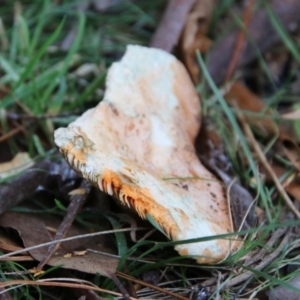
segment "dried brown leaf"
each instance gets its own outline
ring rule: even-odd
[[[39,185],[43,185],[45,182],[51,169],[52,164],[49,160],[44,160],[37,164],[33,167],[29,169],[23,174],[7,183],[1,184],[0,187],[0,214],[6,211],[10,208],[14,206],[35,193]]]
[[[257,96],[253,93],[244,85],[238,81],[233,83],[225,97],[227,102],[240,109],[250,112],[261,114],[258,117],[254,116],[248,116],[244,113],[244,117],[248,124],[257,129],[262,133],[268,136],[278,136],[280,144],[286,156],[294,166],[296,168],[300,171],[300,148],[294,140],[294,131],[286,125],[288,123],[283,123],[277,124],[271,117],[279,114],[275,111],[266,108],[264,102]]]
[[[286,188],[287,192],[293,196],[299,203],[300,201],[300,177],[298,176],[296,176],[293,181],[286,186]]]
[[[11,176],[13,176],[25,170],[30,167],[34,164],[33,160],[29,157],[28,153],[25,153],[19,152],[11,161],[3,163],[0,164],[0,178],[5,178]]]
[[[114,275],[118,262],[117,258],[94,252],[87,252],[87,254],[83,256],[79,256],[65,257],[65,254],[81,250],[92,249],[100,252],[113,253],[112,249],[106,248],[107,241],[105,237],[101,236],[102,237],[93,238],[79,239],[61,243],[60,247],[48,262],[49,265],[53,266],[62,265],[64,268],[77,270],[88,273],[94,274],[98,273],[109,278],[113,273]],[[46,225],[55,228],[59,227],[60,221],[49,216],[39,216],[31,214],[9,212],[0,216],[0,226],[13,228],[17,230],[23,242],[25,247],[29,247],[51,241],[52,237],[48,231]],[[43,247],[28,251],[34,258],[39,261],[44,257],[47,251],[48,247]],[[74,226],[72,226],[69,231],[68,236],[80,235],[86,233],[85,231]]]
[[[250,116],[244,115],[247,122],[252,126],[259,130],[266,135],[277,135],[279,130],[277,125],[271,118],[274,113],[271,109],[265,109],[265,105],[263,101],[256,95],[252,92],[244,85],[240,82],[236,80],[231,86],[226,94],[225,98],[228,103],[234,106],[239,109],[255,113],[260,114],[258,117],[254,116]]]
[[[211,40],[206,36],[211,18],[215,5],[216,0],[197,0],[195,4],[188,15],[181,37],[180,42],[180,49],[183,61],[185,64],[194,82],[197,82],[199,78],[199,69],[198,65],[196,61],[196,50],[198,50],[202,53],[204,53],[210,48],[211,44]]]
[[[300,172],[300,149],[297,143],[289,137],[285,135],[281,135],[280,138],[283,149],[286,156],[296,169]]]
[[[0,230],[0,250],[4,252],[9,252],[16,251],[22,249],[22,245],[17,241],[10,235],[5,232],[4,230]],[[27,255],[27,253],[22,253],[25,255]]]
[[[282,184],[285,188],[287,192],[291,195],[299,202],[300,202],[300,179],[299,175],[292,174],[292,175],[285,180]],[[272,168],[277,177],[279,178],[285,174],[286,172],[286,170],[282,167],[278,165],[273,163],[272,166]],[[270,180],[270,177],[269,177],[266,172],[266,180]],[[260,166],[260,170],[265,173],[265,171]]]
[[[64,192],[68,192],[68,188],[72,187],[77,177],[76,173],[63,161],[54,162],[44,159],[25,171],[24,173],[8,182],[0,184],[0,214],[24,200],[30,197],[39,190],[43,188],[50,188],[52,192],[60,193],[64,197]]]

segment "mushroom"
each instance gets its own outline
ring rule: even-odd
[[[161,50],[134,45],[129,45],[123,58],[112,65],[108,72],[104,99],[94,108],[89,110],[66,128],[60,128],[55,131],[55,143],[69,164],[82,176],[108,194],[120,200],[121,203],[134,209],[143,218],[147,218],[155,224],[171,239],[176,241],[231,233],[233,229],[224,187],[199,161],[194,148],[194,141],[199,130],[201,121],[200,110],[200,101],[192,83],[183,65],[172,55]],[[240,242],[234,242],[228,238],[210,240],[176,245],[175,249],[182,255],[192,256],[200,263],[217,263],[226,258],[230,251],[234,250]]]

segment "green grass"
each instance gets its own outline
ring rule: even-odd
[[[54,145],[52,135],[55,128],[66,125],[88,108],[95,106],[102,98],[105,88],[105,79],[108,67],[121,57],[127,44],[138,44],[147,45],[158,22],[165,4],[160,0],[134,2],[124,1],[109,12],[100,14],[93,10],[80,12],[75,7],[80,1],[45,1],[25,1],[20,5],[9,2],[1,11],[0,15],[5,29],[5,36],[0,39],[0,91],[4,91],[4,97],[0,100],[1,118],[1,129],[4,134],[11,131],[12,123],[8,113],[14,113],[21,117],[18,121],[26,130],[19,134],[10,138],[7,142],[11,156],[21,151],[27,151],[34,160],[53,156]],[[257,204],[266,213],[266,223],[260,228],[254,228],[245,232],[248,236],[241,250],[218,266],[204,266],[198,265],[188,257],[180,257],[173,249],[175,244],[204,241],[219,238],[227,238],[236,234],[200,238],[188,241],[174,242],[167,241],[161,235],[157,240],[149,238],[134,244],[128,240],[128,234],[123,232],[117,233],[112,237],[120,258],[119,271],[126,272],[139,279],[148,270],[158,270],[163,277],[162,286],[174,291],[180,287],[186,297],[190,292],[190,286],[208,279],[216,278],[217,271],[224,275],[224,279],[212,295],[211,300],[219,294],[224,299],[232,299],[239,290],[239,286],[223,290],[221,285],[225,285],[236,276],[238,268],[248,269],[255,275],[247,284],[245,297],[253,296],[280,285],[299,292],[287,282],[292,277],[299,275],[299,270],[289,274],[284,273],[286,265],[297,263],[298,250],[288,253],[292,243],[288,243],[284,249],[270,265],[258,271],[254,266],[243,267],[243,258],[256,249],[264,248],[265,242],[278,227],[299,225],[298,221],[293,220],[280,223],[280,212],[284,210],[285,205],[272,184],[265,184],[258,171],[257,161],[237,120],[237,110],[226,103],[221,90],[215,85],[207,71],[204,58],[198,52],[197,59],[204,78],[197,89],[201,91],[204,115],[212,121],[215,131],[223,137],[223,144],[238,177],[249,190],[258,195]],[[295,99],[291,92],[292,78],[286,78],[283,86],[277,89],[263,54],[258,52],[258,63],[262,76],[275,91],[271,94],[265,96],[266,107],[276,109],[283,99]],[[283,28],[267,3],[266,10],[274,27],[299,68],[299,46]],[[76,221],[83,226],[90,227],[92,223],[97,230],[102,227],[97,223],[100,218],[110,223],[112,228],[118,228],[123,225],[122,219],[113,214],[104,216],[94,213],[82,212]],[[47,291],[41,287],[18,286],[10,290],[13,299],[47,299]],[[268,140],[259,140],[264,151],[285,166],[286,172],[282,179],[294,172],[293,167],[279,154],[274,152],[276,138],[272,137]],[[225,1],[215,10],[211,33],[215,34],[214,28],[221,18],[236,2],[231,0]],[[89,276],[80,274],[100,287],[115,290],[117,289],[111,281],[100,276]],[[51,208],[38,204],[40,213],[42,208],[49,213],[61,215],[66,204],[54,199]],[[19,272],[27,269],[27,265],[10,262],[1,262],[1,271]],[[61,44],[72,31],[76,33],[68,47],[62,50]],[[59,277],[60,270],[50,269],[47,275]],[[86,66],[90,69],[85,75],[75,73],[81,68]],[[1,281],[7,281],[16,278],[1,273]],[[154,296],[155,292],[144,289],[137,294],[148,293],[148,297]],[[232,26],[240,25],[241,21],[235,14]],[[20,211],[34,210],[21,206],[13,209]],[[276,115],[269,117],[280,122],[280,117]],[[224,32],[212,37],[217,41]],[[31,275],[22,275],[21,278],[32,279]],[[293,243],[300,242],[297,235]],[[158,293],[157,299],[163,295]],[[30,119],[22,118],[29,115]]]

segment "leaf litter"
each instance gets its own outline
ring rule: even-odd
[[[259,164],[260,178],[264,183],[263,189],[274,185],[270,179],[279,178],[278,185],[282,188],[281,192],[286,192],[292,197],[293,207],[298,210],[297,203],[293,200],[300,200],[299,160],[299,136],[295,130],[294,121],[298,121],[299,117],[293,102],[276,100],[276,105],[268,100],[271,91],[260,83],[267,81],[260,74],[255,80],[251,77],[252,82],[248,81],[248,75],[254,73],[253,66],[249,66],[249,62],[256,63],[257,53],[248,42],[248,38],[254,42],[263,55],[282,48],[276,48],[280,41],[280,37],[272,26],[264,6],[258,4],[247,29],[247,40],[232,78],[239,77],[239,81],[229,82],[225,89],[224,95],[237,117],[241,114],[240,124],[249,125],[246,131],[254,133],[252,145],[256,143],[263,151],[259,154],[265,156],[271,169],[267,171]],[[222,290],[229,291],[242,297],[243,292],[247,296],[252,293],[252,298],[257,296],[259,289],[267,291],[268,285],[262,288],[263,280],[273,286],[268,293],[270,299],[274,299],[274,295],[283,291],[286,295],[291,292],[290,297],[297,297],[298,278],[289,279],[287,286],[273,289],[275,285],[281,282],[275,278],[287,280],[283,275],[289,275],[289,271],[284,264],[277,267],[281,272],[274,272],[275,265],[282,259],[286,258],[292,261],[297,254],[299,234],[296,229],[281,228],[268,233],[264,236],[259,233],[250,238],[254,244],[257,238],[261,242],[247,254],[243,272],[243,257],[238,260],[231,271],[222,270],[223,266],[216,266],[220,275],[216,276],[210,273],[210,278],[200,281],[205,287],[206,300],[210,295],[224,296]],[[220,83],[224,82],[236,43],[236,39],[239,29],[234,33],[225,34],[224,37],[214,43],[214,32],[210,32],[199,25],[200,37],[195,37],[195,29],[182,32],[181,41],[178,38],[178,28],[168,32],[169,41],[168,52],[179,42],[177,49],[190,58],[183,58],[195,82],[198,82],[200,72],[194,53],[197,48],[208,57],[208,69],[215,82]],[[0,186],[0,201],[4,202],[3,197],[10,200],[8,205],[2,204],[3,219],[8,213],[4,213],[9,208],[34,195],[39,188],[39,183],[50,182],[41,174],[35,173],[31,170],[20,177]],[[241,182],[238,187],[249,193],[246,198],[251,199],[244,210],[250,212],[247,207],[252,209],[252,204],[258,186],[252,175],[248,178],[238,171],[249,168],[243,153],[237,151],[236,156],[240,164],[233,162],[232,169],[216,167],[216,163],[210,161],[211,167],[216,173],[227,185],[232,187],[232,179],[238,176]],[[293,33],[299,28],[298,17],[300,8],[297,0],[284,3],[277,1],[270,1],[271,7],[286,31]],[[258,221],[259,227],[267,222],[268,209],[274,210],[274,219],[280,213],[275,211],[277,206],[282,210],[278,222],[286,220],[287,210],[279,206],[278,193],[271,188],[269,193],[271,206],[267,207],[259,197],[256,201],[262,214]],[[31,221],[22,213],[18,213],[22,222],[40,226],[31,228],[41,228],[43,236],[40,241],[31,241],[30,228],[24,228],[29,242],[38,244],[46,237],[53,239],[43,220],[35,220],[36,216],[30,216]],[[217,10],[216,6],[209,7],[205,5],[200,10],[191,9],[190,15],[206,12],[202,15],[203,21],[210,23],[212,11]],[[25,126],[21,128],[18,124],[11,125],[11,134],[3,137],[5,141],[24,135],[27,124],[22,122]],[[287,65],[275,60],[273,62],[279,71],[269,77],[276,78]],[[72,247],[68,248],[66,243],[62,243],[60,248],[66,245],[66,251],[60,254],[71,254],[71,258],[78,257],[85,257],[89,252],[80,256],[74,256]],[[209,108],[214,106],[205,100],[208,108],[205,112],[206,122],[211,123],[210,117],[214,115]],[[3,239],[5,245],[9,245],[8,252],[21,245],[8,240]],[[46,256],[47,247],[37,253],[36,260],[40,261]],[[215,126],[211,126],[214,134],[223,143],[222,131],[218,131]],[[218,118],[222,117],[225,126],[229,128],[227,121],[220,112]],[[238,202],[242,199],[243,192],[236,192]],[[195,1],[195,6],[201,7],[205,1]],[[296,287],[293,294],[288,287],[289,284]],[[275,83],[280,87],[285,81],[281,79]],[[182,42],[185,38],[190,41],[185,47]],[[260,275],[261,283],[252,278]],[[186,22],[182,18],[180,22],[181,29]],[[51,166],[46,165],[44,170],[52,170]],[[15,228],[11,221],[7,221],[11,228]],[[18,216],[13,217],[13,221],[18,223]],[[82,243],[77,243],[78,249],[81,250]],[[60,258],[63,263],[70,258]],[[294,109],[287,114],[287,107]],[[50,226],[57,229],[59,224],[55,221],[56,226]],[[192,24],[197,30],[197,21]],[[22,237],[22,223],[19,229]],[[235,146],[238,150],[238,138]],[[249,223],[249,227],[254,227],[253,223]],[[109,270],[115,273],[115,267]],[[232,159],[232,155],[229,151],[228,156]],[[232,214],[237,214],[233,207]],[[202,297],[199,291],[197,298]],[[212,154],[212,158],[216,159],[216,155]],[[17,148],[23,148],[17,143]],[[41,139],[45,145],[43,136]],[[218,21],[222,24],[222,19]]]
[[[118,260],[117,258],[102,254],[102,253],[115,254],[113,250],[109,248],[109,240],[103,236],[99,236],[101,237],[74,240],[67,242],[63,242],[55,252],[47,262],[48,265],[55,266],[62,266],[63,268],[72,269],[88,273],[94,274],[98,273],[104,276],[110,277],[115,272],[118,265]],[[1,215],[0,226],[17,230],[23,242],[25,248],[53,241],[53,237],[47,228],[53,228],[58,230],[61,221],[58,219],[48,215],[44,216],[38,216],[34,214],[16,213],[12,212]],[[47,255],[48,247],[47,246],[27,251],[38,261],[42,261]],[[68,229],[67,237],[85,234],[87,231],[77,226],[74,225]],[[82,251],[87,249],[92,249],[96,252],[87,251],[85,255],[76,255],[76,251]],[[69,258],[67,254],[71,254]]]

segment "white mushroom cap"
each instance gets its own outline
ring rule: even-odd
[[[90,109],[66,128],[60,128],[55,131],[55,143],[70,165],[83,176],[101,189],[137,211],[141,217],[151,216],[169,237],[175,241],[223,234],[232,232],[231,222],[224,187],[201,163],[197,158],[194,147],[194,141],[200,127],[200,102],[192,83],[183,65],[173,56],[161,50],[131,45],[120,62],[115,62],[109,70],[107,78],[107,87],[104,98],[94,109]],[[174,248],[182,255],[194,255],[199,263],[215,263],[224,259],[232,249],[232,242],[228,239],[215,239],[209,241],[178,245]]]

